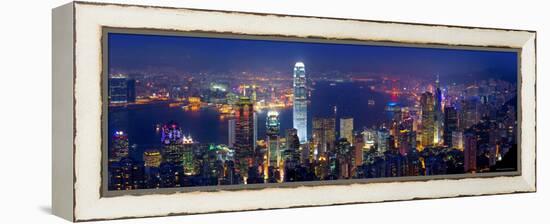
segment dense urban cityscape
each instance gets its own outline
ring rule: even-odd
[[[223,185],[275,183],[331,180],[399,177],[513,171],[517,170],[517,86],[515,81],[491,77],[460,82],[441,79],[437,73],[421,77],[402,77],[397,75],[331,71],[313,74],[308,71],[317,64],[296,61],[285,70],[265,72],[234,71],[220,72],[186,72],[179,74],[154,74],[142,72],[112,73],[108,75],[109,116],[108,127],[108,190],[125,190]]]

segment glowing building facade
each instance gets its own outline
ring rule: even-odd
[[[336,137],[336,131],[335,118],[325,118],[313,117],[313,142],[316,149],[317,155],[320,156],[330,151],[333,151],[335,147]]]
[[[239,171],[243,177],[248,177],[248,167],[253,166],[254,146],[254,111],[253,104],[249,97],[240,97],[235,115],[235,142],[234,146],[235,150],[235,162],[237,167]]]
[[[148,150],[150,151],[145,151],[143,154],[144,165],[146,168],[151,167],[158,168],[160,165],[162,161],[162,157],[159,151],[157,150]]]
[[[127,76],[126,76],[122,74],[114,74],[116,75],[111,75],[109,78],[109,102],[112,103],[127,103],[128,101],[128,95]]]
[[[305,65],[301,62],[297,62],[294,67],[293,76],[293,128],[297,129],[300,143],[304,143],[308,140],[307,131],[308,133],[307,120],[307,95],[306,78]]]
[[[112,147],[111,156],[109,160],[112,161],[119,161],[123,158],[128,157],[129,153],[129,147],[128,136],[122,131],[116,131],[112,139]]]
[[[163,156],[164,162],[169,162],[177,164],[182,166],[183,158],[183,133],[181,129],[178,124],[174,123],[169,123],[171,124],[166,124],[162,126],[161,133],[161,142],[163,146]]]
[[[266,126],[267,144],[267,156],[268,166],[279,167],[281,162],[281,155],[279,134],[280,128],[279,113],[275,111],[269,111],[267,114]]]
[[[435,129],[434,124],[435,126],[434,105],[434,98],[433,94],[429,92],[424,92],[421,97],[422,123],[422,131],[421,144],[423,147],[430,146],[434,144]]]
[[[353,145],[354,141],[353,140],[353,134],[354,122],[352,117],[347,117],[349,118],[341,118],[340,121],[340,138],[344,138]]]

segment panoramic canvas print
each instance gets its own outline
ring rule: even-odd
[[[205,35],[139,34],[108,32],[106,38],[106,84],[105,159],[105,176],[109,191],[169,188],[190,188],[212,186],[238,185],[242,186],[302,182],[336,183],[340,180],[390,180],[395,177],[425,177],[477,175],[518,171],[518,52],[512,49],[452,48],[444,46],[431,46],[310,40],[260,39],[245,36],[239,37]]]

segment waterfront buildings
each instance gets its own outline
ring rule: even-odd
[[[136,80],[128,78],[127,75],[121,74],[114,74],[109,77],[108,85],[109,95],[109,102],[114,104],[129,103],[134,103],[136,100]]]
[[[116,74],[111,76],[109,79],[109,102],[112,103],[126,103],[128,102],[127,93],[128,95],[127,80],[127,76],[122,74]]]

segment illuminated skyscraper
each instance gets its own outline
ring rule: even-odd
[[[236,122],[235,129],[235,159],[237,167],[239,171],[243,177],[248,177],[248,167],[253,166],[254,146],[254,113],[253,104],[250,100],[250,98],[242,96],[240,97],[235,115]]]
[[[406,156],[412,149],[415,145],[416,141],[415,140],[414,132],[412,132],[409,128],[404,125],[400,125],[398,133],[397,138],[399,153],[404,156]]]
[[[433,94],[429,92],[424,92],[421,97],[422,119],[422,130],[421,145],[424,147],[433,145],[434,143],[435,130],[434,125],[435,121],[434,110],[434,98]]]
[[[112,138],[111,155],[109,159],[111,161],[119,161],[123,158],[128,157],[129,153],[129,144],[127,135],[122,131],[116,131]]]
[[[335,129],[336,127],[335,122],[335,118],[323,118],[313,117],[313,139],[314,145],[317,149],[317,155],[321,155],[329,151],[334,150],[336,139],[336,134]]]
[[[162,156],[165,162],[170,162],[174,163],[178,165],[182,165],[183,159],[183,134],[181,129],[177,123],[170,123],[162,126],[161,133],[161,143],[163,147],[163,154]]]
[[[379,153],[383,153],[390,149],[389,143],[389,139],[390,135],[388,130],[387,129],[383,127],[384,128],[380,128],[377,132],[377,139],[378,151]]]
[[[341,118],[340,121],[340,138],[346,138],[353,146],[354,141],[353,140],[353,131],[354,125],[352,116],[348,118]]]
[[[143,153],[143,157],[144,165],[146,168],[152,168],[150,167],[157,168],[160,166],[162,159],[162,157],[159,151],[157,150],[148,150]]]
[[[350,178],[352,173],[351,172],[354,165],[354,162],[355,156],[353,152],[353,149],[351,145],[346,139],[342,138],[337,141],[336,145],[336,149],[334,153],[336,154],[337,162],[336,173],[335,173],[338,177],[339,179],[344,178]]]
[[[182,140],[182,145],[183,149],[182,158],[183,162],[184,172],[187,175],[194,175],[198,173],[198,166],[197,161],[195,158],[194,151],[194,147],[195,145],[191,136],[184,136]]]
[[[444,132],[443,136],[444,140],[444,144],[451,147],[455,147],[452,140],[453,138],[453,132],[457,130],[459,123],[457,110],[454,107],[450,106],[449,107],[445,107],[445,112],[444,117],[445,115],[444,124]]]
[[[308,140],[307,131],[308,131],[307,124],[307,95],[306,80],[305,65],[301,62],[297,62],[294,67],[293,78],[293,127],[298,130],[298,135],[300,143],[304,143]]]
[[[129,78],[123,74],[110,75],[108,85],[109,83],[109,103],[134,103],[136,100],[136,80]]]
[[[475,97],[470,97],[472,98],[467,99],[462,102],[462,107],[460,123],[461,129],[465,130],[476,124],[480,121],[480,105],[479,101],[480,100]]]
[[[298,159],[300,154],[300,145],[299,140],[297,134],[297,130],[293,128],[291,129],[287,129],[286,132],[286,144],[285,157],[287,158]]]
[[[280,144],[279,137],[280,126],[279,117],[279,113],[275,111],[269,111],[267,114],[266,126],[267,148],[267,154],[268,166],[280,167],[279,166],[281,162],[281,152],[279,148],[279,142]]]
[[[127,103],[128,101],[128,87],[127,76],[122,74],[114,74],[116,75],[111,75],[109,78],[109,102],[112,103]]]
[[[359,166],[363,164],[363,156],[364,140],[361,134],[357,134],[354,138],[354,147],[353,145],[354,150],[353,166],[352,173],[355,173],[355,169]]]
[[[363,148],[367,150],[369,150],[375,145],[376,141],[376,130],[370,129],[363,129],[365,130],[361,133],[363,137],[363,141],[364,145]]]

